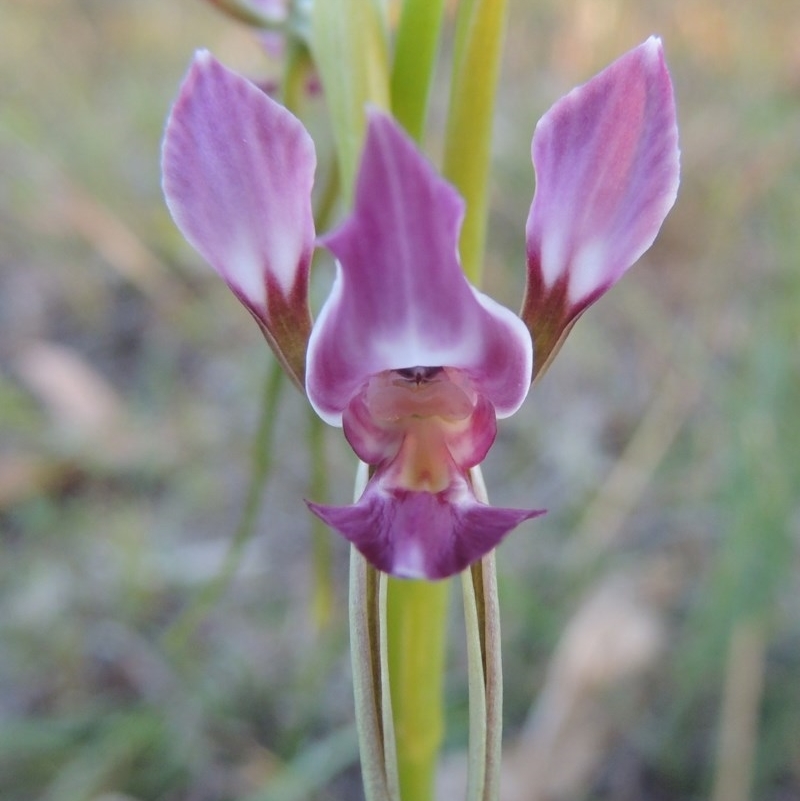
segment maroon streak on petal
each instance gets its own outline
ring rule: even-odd
[[[306,347],[312,324],[308,307],[308,274],[315,238],[311,202],[311,192],[316,161],[313,143],[299,120],[248,81],[225,68],[204,51],[196,55],[168,120],[162,151],[163,189],[170,212],[184,236],[221,276],[256,319],[272,348],[299,386],[303,387]]]
[[[529,387],[532,364],[530,334],[514,314],[472,288],[464,277],[457,255],[458,234],[464,211],[462,199],[435,171],[391,118],[371,111],[356,189],[354,211],[342,226],[321,241],[340,260],[336,280],[311,334],[308,354],[307,393],[317,412],[331,424],[339,425],[345,409],[370,376],[386,371],[421,366],[458,368],[469,378],[478,393],[486,397],[501,418],[514,412],[523,401]]]
[[[679,181],[679,151],[673,91],[660,40],[652,37],[559,101],[541,119],[533,136],[532,153],[536,176],[536,191],[527,223],[528,280],[521,315],[533,335],[538,372],[550,361],[575,319],[611,286],[650,247],[675,200]]]
[[[490,507],[477,501],[465,481],[440,493],[383,488],[377,475],[370,482],[359,501],[351,506],[336,507],[307,503],[312,512],[354,544],[370,563],[378,569],[397,577],[434,580],[448,577],[460,572],[492,550],[519,523],[542,514],[544,510],[525,510]]]

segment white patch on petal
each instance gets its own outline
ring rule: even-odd
[[[513,402],[509,399],[505,405],[495,404],[495,411],[498,419],[506,418],[514,414],[524,402],[529,390],[532,376],[534,355],[532,347],[530,334],[526,325],[516,314],[489,296],[472,287],[474,295],[483,308],[500,320],[508,327],[509,340],[508,349],[516,348],[518,353],[523,355],[524,364],[518,377],[520,390]]]
[[[568,292],[568,299],[571,305],[577,304],[603,285],[609,283],[610,277],[608,273],[608,249],[604,241],[596,240],[584,243],[576,253],[570,269]]]
[[[402,552],[397,554],[392,571],[394,575],[405,578],[413,578],[420,579],[428,577],[425,567],[425,562],[424,553],[419,543],[415,542],[409,542]]]
[[[402,369],[419,365],[428,366],[444,366],[460,368],[475,360],[475,354],[481,352],[482,344],[476,331],[471,331],[459,337],[457,342],[439,345],[433,341],[431,335],[410,329],[403,332],[394,339],[375,339],[372,345],[373,356],[372,365],[377,371]]]
[[[317,374],[320,360],[317,350],[323,350],[325,333],[329,327],[328,318],[340,306],[343,289],[343,279],[341,266],[337,260],[335,278],[328,297],[324,303],[315,321],[310,335],[307,349],[306,392],[308,399],[316,413],[328,424],[334,427],[342,427],[342,415],[343,409],[333,413],[324,410],[320,405],[319,400],[327,389],[321,377]]]
[[[541,268],[542,276],[546,289],[551,289],[565,269],[565,244],[566,240],[561,231],[556,229],[556,225],[552,220],[541,244]]]
[[[269,260],[270,272],[277,280],[282,292],[286,297],[290,293],[298,272],[297,268],[300,260],[300,242],[296,239],[287,237],[275,236],[269,241]],[[286,230],[292,230],[297,225],[290,220],[285,223]]]
[[[662,40],[658,36],[651,35],[641,46],[643,52],[650,60],[651,64],[658,63],[662,49]]]
[[[231,250],[224,266],[226,270],[225,275],[228,281],[254,306],[262,309],[266,307],[266,291],[264,269],[257,247],[245,233],[232,243]]]

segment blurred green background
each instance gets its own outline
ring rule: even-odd
[[[285,388],[272,415],[274,462],[251,537],[242,523],[253,466],[266,471],[256,432],[272,358],[247,314],[176,233],[160,198],[158,160],[163,122],[194,48],[207,47],[228,65],[261,80],[281,73],[250,31],[197,0],[0,0],[0,798],[10,801],[251,801],[360,798],[346,631],[347,546],[332,535],[315,541],[302,499],[316,494],[306,446],[311,416],[292,387]],[[535,121],[559,96],[653,32],[663,36],[678,98],[683,169],[680,197],[654,248],[611,294],[585,315],[521,413],[503,423],[484,472],[495,503],[549,507],[549,515],[520,528],[498,551],[504,631],[506,750],[504,801],[800,800],[800,92],[800,5],[779,0],[513,1],[495,130],[495,168],[486,285],[494,296],[515,308],[523,287],[524,223],[534,186],[528,151]],[[442,769],[442,799],[455,798],[467,721],[463,639],[454,595],[448,686],[447,756]],[[322,434],[333,501],[347,502],[355,460],[336,430]],[[434,129],[446,97],[445,74],[434,103]],[[313,565],[329,559],[329,595]]]

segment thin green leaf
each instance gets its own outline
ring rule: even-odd
[[[249,483],[243,511],[223,564],[217,576],[203,588],[196,598],[165,632],[164,640],[168,649],[175,653],[185,653],[187,644],[198,627],[226,591],[239,565],[246,546],[253,536],[273,463],[273,449],[278,407],[286,376],[281,365],[273,358],[265,378],[259,423],[253,442],[252,460]]]
[[[444,0],[404,0],[395,39],[395,48],[391,79],[392,110],[395,117],[411,136],[418,142],[422,140],[427,114],[430,91],[436,60],[444,9]]]
[[[315,516],[311,516],[313,580],[312,615],[317,631],[323,630],[330,622],[333,608],[332,554],[332,540],[330,532],[322,521]],[[319,502],[326,502],[328,498],[328,467],[325,455],[325,437],[326,425],[310,406],[307,411],[308,417],[308,448],[311,464],[311,472],[308,490],[309,496]]]
[[[473,283],[480,284],[485,240],[493,111],[506,19],[506,0],[468,0],[459,9],[456,37],[456,47],[446,132],[443,174],[460,190],[468,205],[460,240],[460,251],[465,273]]]
[[[350,765],[354,763],[358,756],[358,740],[356,730],[349,726],[335,732],[304,750],[274,777],[270,779],[267,787],[263,790],[247,797],[246,801],[305,801],[323,788],[334,777]]]
[[[40,801],[84,801],[97,796],[110,784],[115,774],[133,763],[157,741],[163,733],[164,721],[150,709],[136,709],[123,714],[109,716],[95,736],[75,750],[40,797]]]
[[[343,197],[346,203],[350,201],[365,128],[365,108],[368,103],[386,110],[390,109],[389,94],[388,42],[381,4],[376,0],[328,0],[315,3],[312,12],[312,50],[324,88],[336,141]]]
[[[268,8],[246,0],[208,0],[214,5],[235,19],[252,26],[269,30],[281,30],[285,27],[286,18],[285,14],[268,14]]]

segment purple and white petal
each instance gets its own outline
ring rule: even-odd
[[[574,320],[615,282],[650,247],[675,200],[679,182],[679,153],[674,95],[660,40],[652,37],[557,102],[538,123],[533,138],[532,153],[536,176],[536,191],[527,223],[528,284],[521,314],[533,334],[538,371],[545,364]]]
[[[316,159],[313,142],[301,123],[254,85],[222,66],[206,51],[197,53],[168,120],[162,152],[163,187],[170,213],[186,238],[223,278],[255,318],[280,359],[302,387],[304,378],[305,353],[311,325],[308,303],[308,274],[315,238],[311,198]]]
[[[340,425],[343,411],[371,374],[417,366],[450,367],[463,371],[481,394],[487,397],[500,417],[513,413],[524,400],[530,381],[532,358],[530,335],[516,315],[470,287],[460,267],[456,248],[465,205],[455,190],[443,180],[391,118],[374,111],[369,114],[368,132],[358,178],[353,212],[340,228],[323,238],[321,243],[335,255],[339,263],[333,289],[317,320],[309,344],[306,392],[318,413],[331,424]]]
[[[358,502],[350,506],[336,507],[308,503],[309,508],[321,519],[355,545],[370,563],[378,569],[397,577],[434,580],[446,578],[460,572],[492,550],[509,532],[523,521],[543,514],[543,510],[523,510],[491,507],[476,500],[467,482],[463,478],[443,492],[434,493],[383,487],[377,474],[370,482]]]

